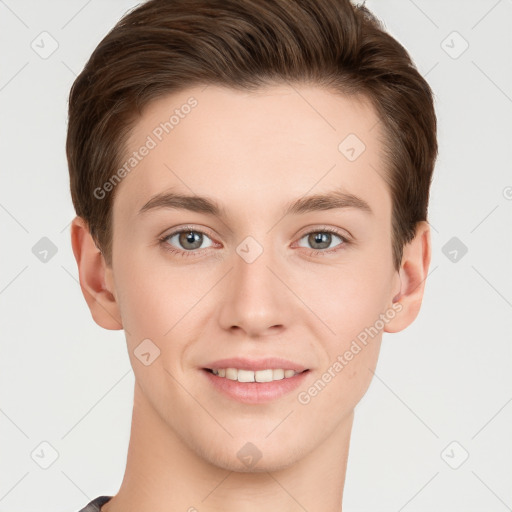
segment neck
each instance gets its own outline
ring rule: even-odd
[[[269,471],[260,469],[256,472],[235,472],[214,465],[189,448],[161,418],[149,404],[136,383],[134,397],[134,404],[126,470],[119,492],[101,508],[101,512],[172,512],[176,511],[199,512],[223,511],[228,512],[259,512],[263,510],[279,510],[283,512],[340,512],[341,508],[353,414],[345,418],[337,427],[332,435],[305,456],[284,469]]]

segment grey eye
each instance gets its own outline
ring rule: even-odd
[[[338,238],[343,244],[343,239],[338,235],[329,232],[323,231],[315,231],[317,232],[312,232],[303,236],[301,240],[307,238],[307,243],[311,245],[307,246],[299,244],[300,246],[305,247],[311,248],[316,250],[320,250],[329,248],[333,240],[333,237]]]
[[[184,230],[172,234],[167,237],[169,244],[173,245],[179,249],[189,250],[190,251],[211,246],[212,245],[211,240],[207,235],[199,231],[191,230]],[[201,247],[204,241],[209,241],[210,243],[204,247]],[[177,238],[178,244],[177,246],[172,243],[172,240]]]

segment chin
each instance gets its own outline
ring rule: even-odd
[[[215,447],[210,446],[207,453],[202,454],[203,458],[213,465],[226,470],[241,473],[263,473],[283,470],[295,464],[300,457],[296,450],[282,444],[279,447],[270,445],[266,447],[258,448],[257,440],[254,444],[246,441],[236,442],[231,441],[228,445],[215,450]]]
[[[208,461],[213,465],[224,470],[240,473],[260,473],[275,472],[284,470],[293,465],[297,461],[290,460],[289,455],[282,458],[276,457],[269,460],[268,457],[265,461],[263,457],[253,466],[249,466],[242,463],[237,457],[231,458],[227,460],[216,458]]]

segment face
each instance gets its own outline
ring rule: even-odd
[[[113,251],[110,277],[121,316],[141,401],[189,448],[214,465],[241,472],[245,467],[239,449],[262,453],[257,470],[284,468],[308,454],[351,420],[353,410],[367,389],[378,358],[381,335],[387,321],[398,313],[392,300],[397,291],[397,277],[392,260],[390,192],[385,184],[380,125],[372,107],[361,99],[345,97],[316,87],[275,85],[249,93],[216,87],[194,88],[154,101],[144,112],[129,139],[127,159],[136,151],[137,162],[117,186],[113,210]],[[238,382],[252,380],[275,379],[271,382]]]

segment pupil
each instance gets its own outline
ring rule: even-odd
[[[180,242],[183,247],[190,249],[195,249],[201,246],[202,240],[202,235],[198,233],[190,231],[191,232],[183,232],[180,236]],[[187,246],[187,244],[193,245],[193,247]]]
[[[310,236],[310,242],[314,247],[314,244],[318,244],[322,247],[315,247],[318,248],[325,248],[329,247],[331,239],[331,234],[329,233],[315,233],[311,235]]]

